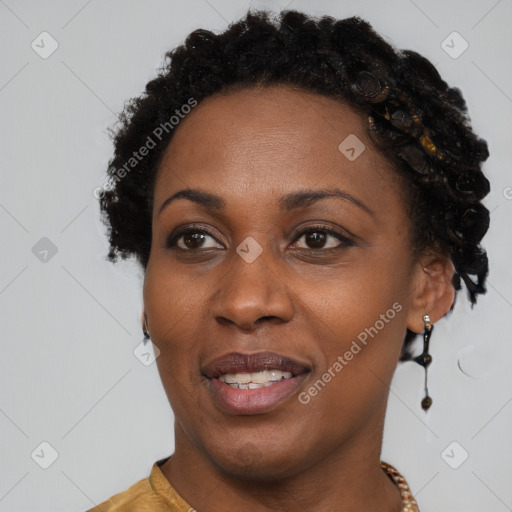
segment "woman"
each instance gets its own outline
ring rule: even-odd
[[[250,14],[220,35],[199,29],[168,56],[169,63],[147,87],[145,95],[128,104],[115,138],[115,154],[109,165],[109,182],[101,196],[101,208],[110,233],[110,260],[135,255],[145,272],[143,330],[160,352],[156,363],[175,418],[175,454],[154,463],[150,476],[91,510],[95,511],[304,511],[376,510],[390,512],[419,510],[404,478],[394,467],[380,460],[384,420],[390,383],[399,360],[412,359],[411,343],[418,333],[423,335],[423,352],[413,359],[427,369],[431,361],[428,347],[434,324],[451,310],[462,279],[472,302],[483,292],[489,264],[480,242],[488,227],[489,215],[481,201],[490,189],[480,167],[488,156],[487,145],[472,132],[460,91],[448,87],[428,61],[412,51],[396,51],[360,19],[315,19],[291,10],[274,22],[263,12]],[[427,392],[421,405],[425,411],[433,404]]]

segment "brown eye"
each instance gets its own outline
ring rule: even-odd
[[[205,239],[205,235],[201,233],[191,233],[183,235],[182,234],[183,244],[186,248],[195,249],[201,247]]]
[[[314,231],[316,232],[310,232],[305,235],[305,241],[307,245],[311,248],[320,248],[324,247],[328,235],[322,232]]]
[[[179,249],[185,251],[193,251],[203,249],[207,249],[218,248],[223,249],[224,247],[216,241],[216,239],[209,233],[203,230],[193,229],[182,231],[170,236],[165,245],[169,248]]]
[[[344,235],[326,227],[317,226],[304,231],[296,238],[292,248],[303,249],[318,250],[323,249],[327,250],[332,249],[340,249],[355,245],[353,241]],[[302,247],[296,244],[302,243]]]

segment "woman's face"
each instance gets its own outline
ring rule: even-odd
[[[409,318],[418,267],[412,256],[410,227],[400,183],[365,135],[365,120],[347,106],[325,97],[282,87],[248,89],[205,99],[180,123],[162,161],[155,185],[151,251],[145,279],[144,302],[152,342],[159,348],[158,369],[176,419],[176,455],[206,461],[231,474],[262,478],[293,475],[341,452],[356,457],[366,447],[379,444],[390,381],[396,367]]]

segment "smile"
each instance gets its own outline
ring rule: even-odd
[[[235,389],[258,389],[264,387],[268,387],[278,382],[292,378],[293,376],[291,372],[285,372],[275,369],[270,370],[265,370],[257,372],[249,373],[226,374],[219,377],[219,380],[225,383]]]
[[[224,413],[232,415],[249,415],[264,414],[274,410],[297,392],[311,370],[309,366],[288,357],[268,352],[252,354],[231,353],[216,359],[207,365],[201,372],[208,380],[208,390],[214,405]]]

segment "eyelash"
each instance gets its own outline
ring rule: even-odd
[[[339,245],[335,247],[325,248],[300,248],[299,250],[328,252],[354,246],[357,245],[350,238],[335,230],[324,225],[318,225],[309,227],[299,232],[292,242],[293,245],[305,235],[321,232],[332,236],[340,241]],[[166,243],[166,248],[174,250],[191,253],[208,250],[212,248],[204,249],[200,248],[194,249],[184,249],[180,247],[177,247],[177,241],[186,234],[201,234],[210,236],[220,244],[216,239],[216,237],[208,230],[202,227],[189,226],[169,236]]]
[[[312,233],[316,233],[320,232],[325,234],[330,235],[337,239],[340,243],[336,247],[315,249],[316,248],[308,248],[304,250],[328,252],[326,251],[333,251],[355,246],[354,241],[347,236],[327,226],[322,225],[318,225],[309,227],[299,232],[299,234],[294,238],[293,243],[294,244],[305,235]]]

